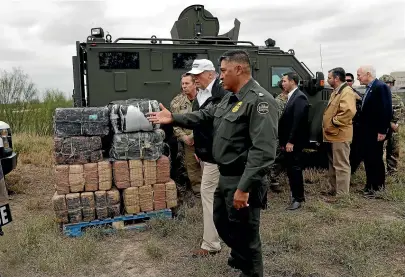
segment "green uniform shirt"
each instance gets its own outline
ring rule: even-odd
[[[219,166],[225,166],[237,169],[244,168],[237,188],[245,192],[250,192],[253,183],[261,179],[264,175],[268,167],[273,164],[276,154],[278,130],[278,106],[273,96],[252,79],[237,93],[228,93],[217,106],[204,109],[183,115],[177,114],[173,114],[174,124],[188,128],[196,126],[202,121],[213,121],[213,130],[214,134],[213,143],[213,157]]]

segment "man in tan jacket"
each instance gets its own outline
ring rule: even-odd
[[[349,158],[350,154],[350,145],[353,135],[353,129],[352,120],[356,113],[356,99],[354,91],[345,81],[345,72],[343,68],[338,67],[333,69],[328,72],[328,82],[334,89],[331,94],[329,102],[324,112],[323,119],[323,139],[328,145],[329,173],[329,181],[331,188],[328,194],[332,195],[349,193],[351,171]]]

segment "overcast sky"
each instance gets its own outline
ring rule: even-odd
[[[2,36],[0,47],[0,68],[5,69],[20,67],[30,76],[40,89],[51,88],[58,88],[71,95],[73,84],[71,56],[75,54],[75,40],[85,41],[91,28],[100,26],[111,34],[113,39],[121,36],[146,37],[153,35],[160,37],[170,37],[170,30],[182,10],[191,4],[201,4],[220,20],[220,34],[227,32],[233,27],[234,17],[241,21],[239,40],[249,40],[261,46],[268,37],[275,39],[277,45],[286,51],[293,47],[298,59],[306,63],[313,72],[321,70],[320,45],[322,45],[323,67],[325,73],[333,67],[340,66],[354,74],[360,64],[371,64],[376,67],[378,76],[394,71],[405,71],[405,0],[332,1],[324,0],[318,2],[306,0],[273,1],[267,0],[232,1],[222,0],[202,0],[198,2],[174,0],[162,1],[158,0],[142,1],[18,1],[2,0],[0,11],[0,32]]]

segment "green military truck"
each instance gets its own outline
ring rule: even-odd
[[[170,102],[180,91],[180,76],[190,69],[194,59],[206,58],[211,60],[216,66],[218,71],[218,59],[225,51],[233,49],[242,49],[247,51],[251,56],[253,77],[266,89],[275,96],[281,92],[277,84],[284,72],[295,71],[300,77],[300,87],[307,95],[311,104],[310,113],[310,139],[308,143],[308,148],[317,148],[322,140],[322,115],[331,91],[324,88],[324,75],[321,71],[313,74],[305,64],[297,59],[293,50],[284,51],[275,45],[275,41],[270,38],[265,40],[265,45],[258,46],[249,41],[239,41],[240,20],[235,19],[233,28],[227,33],[219,35],[219,23],[218,18],[214,16],[201,5],[192,5],[183,10],[171,30],[171,38],[159,38],[153,35],[147,38],[137,37],[118,37],[114,39],[110,34],[105,35],[103,28],[92,28],[90,34],[85,42],[76,41],[76,55],[72,57],[73,65],[74,83],[73,98],[75,107],[96,106],[104,106],[112,101],[133,98],[143,98],[156,99],[168,107]]]

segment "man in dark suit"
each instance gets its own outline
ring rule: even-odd
[[[301,207],[301,203],[305,201],[304,190],[303,172],[301,160],[303,147],[304,147],[308,140],[308,116],[309,104],[306,95],[298,89],[299,76],[294,72],[290,72],[283,75],[282,82],[283,87],[288,93],[288,99],[284,111],[280,117],[278,130],[280,147],[285,153],[285,160],[292,197],[291,205],[286,209],[295,210]]]
[[[362,150],[367,179],[363,194],[367,197],[375,197],[375,192],[385,188],[385,168],[383,160],[383,146],[390,127],[390,123],[392,116],[392,100],[390,90],[387,85],[376,78],[375,69],[371,66],[362,66],[357,71],[357,78],[362,85],[366,85],[366,90],[362,100],[362,104],[359,122],[361,131],[363,151]]]

